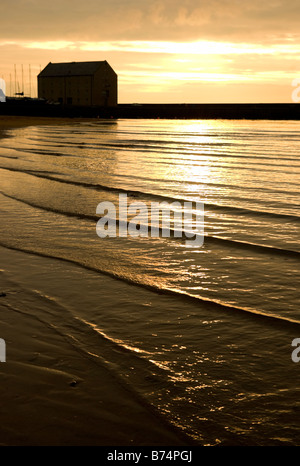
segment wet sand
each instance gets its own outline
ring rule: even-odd
[[[75,446],[88,445],[101,446],[178,445],[185,445],[183,438],[170,428],[149,408],[141,403],[104,367],[87,354],[79,349],[66,334],[62,334],[57,326],[49,324],[43,317],[43,313],[38,311],[39,303],[33,303],[32,298],[25,290],[5,281],[2,276],[1,283],[1,292],[7,295],[0,297],[0,334],[6,344],[6,361],[0,364],[1,423],[0,432],[0,444],[8,446]],[[1,268],[6,269],[16,257],[25,253],[12,251],[1,248]],[[32,316],[27,304],[31,301]],[[64,319],[57,314],[57,320]],[[29,263],[31,256],[26,254]]]
[[[78,118],[65,118],[43,117],[34,117],[20,116],[0,115],[0,131],[8,129],[24,127],[34,125],[41,125],[56,124],[54,125],[63,124],[67,124],[74,123],[80,121],[84,120]],[[87,121],[86,119],[83,121]]]
[[[98,364],[85,352],[80,351],[72,341],[59,331],[59,326],[53,325],[43,319],[39,311],[39,304],[31,293],[19,286],[17,281],[12,284],[7,278],[7,270],[11,270],[14,260],[20,257],[28,265],[32,259],[31,255],[0,247],[1,261],[0,316],[0,337],[6,341],[6,362],[0,363],[0,394],[1,398],[0,413],[1,418],[0,437],[0,445],[9,446],[71,446],[92,445],[97,446],[188,445],[187,439],[169,425],[148,406],[138,399],[105,368]],[[2,130],[29,125],[48,124],[55,120],[42,118],[0,117],[0,136]],[[66,123],[68,119],[61,119],[61,124]],[[55,319],[62,319],[62,315],[57,315]],[[39,286],[33,282],[32,287]]]

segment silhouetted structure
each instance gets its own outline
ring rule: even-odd
[[[106,107],[115,107],[117,104],[117,75],[107,61],[95,61],[91,62],[50,63],[38,74],[38,97],[53,102],[58,102],[61,104],[69,106],[82,106],[89,107],[93,106]]]

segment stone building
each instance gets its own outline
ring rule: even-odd
[[[64,105],[71,106],[90,106],[113,107],[117,105],[117,96],[118,92],[117,85],[117,75],[107,61],[95,61],[91,62],[50,63],[38,74],[38,97],[54,102],[58,102]]]

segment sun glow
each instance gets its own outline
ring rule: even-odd
[[[295,76],[285,71],[269,70],[258,71],[253,68],[253,57],[266,56],[276,59],[282,55],[289,56],[298,55],[298,48],[293,43],[264,46],[257,44],[236,43],[209,41],[179,42],[161,41],[134,41],[80,42],[58,40],[60,41],[32,42],[25,42],[19,45],[28,49],[39,49],[77,53],[116,53],[129,58],[133,54],[148,54],[154,57],[143,61],[143,67],[135,59],[134,66],[129,61],[126,69],[120,69],[120,81],[125,84],[129,79],[133,85],[136,82],[150,84],[149,89],[158,88],[159,82],[162,90],[166,84],[172,87],[178,83],[206,82],[215,83],[255,82],[261,81],[278,83],[281,78],[291,80]],[[243,59],[243,65],[247,59],[247,54],[252,60],[249,67],[236,67],[235,63]],[[152,66],[154,58],[157,66]]]
[[[86,51],[111,52],[115,51],[149,53],[193,55],[206,55],[259,54],[272,54],[276,53],[293,54],[298,54],[299,50],[297,44],[276,44],[267,46],[263,46],[259,44],[233,43],[228,42],[206,41],[182,42],[160,41],[100,41],[96,42],[88,41],[67,41],[59,40],[57,41],[49,41],[13,43],[9,44],[19,45],[25,48],[52,50],[68,49]]]
[[[134,40],[96,41],[51,40],[53,41],[1,41],[0,48],[8,53],[13,48],[18,49],[28,64],[33,62],[31,58],[42,54],[43,59],[31,68],[41,69],[49,62],[108,60],[118,74],[119,90],[119,102],[162,102],[190,102],[267,101],[281,92],[281,100],[290,98],[290,85],[296,76],[294,66],[298,59],[298,48],[293,40],[265,44],[237,42],[228,42],[200,40],[185,42]],[[2,68],[2,76],[8,83],[14,71],[4,64]],[[33,70],[31,87],[36,89],[36,78]]]

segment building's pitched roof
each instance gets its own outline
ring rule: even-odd
[[[105,61],[94,61],[90,62],[80,62],[58,63],[50,63],[39,73],[39,77],[76,76],[83,76],[92,75],[101,68],[110,65]]]

